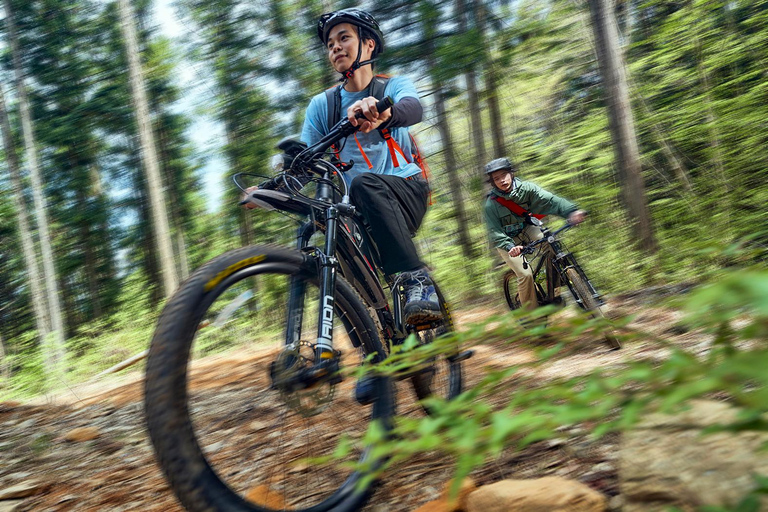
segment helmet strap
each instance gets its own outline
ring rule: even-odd
[[[356,70],[366,65],[372,64],[376,59],[374,58],[366,60],[361,62],[360,60],[362,53],[362,35],[360,27],[356,26],[358,33],[358,38],[359,42],[358,51],[356,58],[352,65],[345,71],[341,72],[342,76],[339,81],[343,82],[342,86],[347,84],[349,80],[353,77]]]

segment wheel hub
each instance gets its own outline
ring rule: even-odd
[[[335,386],[341,380],[333,375],[338,369],[338,358],[334,358],[335,366],[326,364],[327,368],[319,368],[319,364],[315,360],[315,345],[307,341],[302,340],[296,344],[288,347],[282,351],[271,365],[270,374],[272,381],[272,387],[278,391],[282,399],[287,406],[304,417],[310,417],[321,413],[329,406],[335,393]]]

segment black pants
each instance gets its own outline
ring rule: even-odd
[[[372,237],[378,248],[384,273],[389,274],[413,270],[424,266],[417,253],[411,236],[419,227],[426,212],[429,189],[427,182],[419,177],[407,179],[395,176],[366,173],[356,177],[352,182],[350,188],[350,199],[369,224]]]

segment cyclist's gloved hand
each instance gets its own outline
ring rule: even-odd
[[[391,115],[391,109],[388,109],[381,113],[375,108],[378,101],[375,97],[369,96],[352,104],[347,110],[347,115],[350,122],[353,126],[359,126],[359,132],[368,133],[379,127],[383,123],[390,119]],[[360,120],[355,117],[357,112],[361,112],[364,118]]]
[[[508,253],[512,257],[519,257],[523,249],[523,245],[519,245],[511,248]]]
[[[577,210],[568,215],[567,222],[572,225],[577,225],[586,220],[587,212],[583,210]]]

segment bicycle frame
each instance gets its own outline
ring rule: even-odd
[[[407,333],[403,324],[401,302],[398,298],[393,282],[387,282],[393,289],[394,307],[391,311],[382,283],[377,275],[378,263],[378,254],[361,219],[352,206],[331,202],[332,194],[330,187],[320,185],[314,201],[308,201],[300,197],[281,191],[259,189],[252,192],[251,197],[261,206],[302,214],[309,219],[297,229],[296,248],[312,256],[320,268],[320,281],[319,285],[321,301],[318,314],[317,351],[333,350],[332,329],[334,317],[334,293],[336,276],[338,272],[359,292],[366,305],[376,312],[375,318],[385,339],[398,343],[406,338]],[[284,342],[288,346],[297,344],[301,337],[301,328],[304,311],[305,283],[301,277],[293,277],[290,282],[288,306],[288,319]],[[317,231],[326,233],[323,248],[310,247],[310,239]],[[445,305],[443,296],[438,289],[439,300]],[[354,345],[359,346],[359,340],[351,339]],[[330,173],[326,172],[323,179],[330,179]]]
[[[573,268],[582,278],[587,285],[592,296],[602,305],[603,299],[594,287],[577,261],[574,254],[566,250],[556,235],[571,226],[567,225],[552,233],[547,226],[541,225],[542,239],[536,245],[548,245],[550,250],[541,257],[532,273],[535,281],[543,266],[548,263],[546,276],[547,287],[546,300],[551,304],[555,298],[555,290],[554,273],[556,272],[561,283],[566,283],[571,294],[582,309],[587,310],[566,275],[568,269]]]
[[[267,209],[275,209],[301,214],[309,219],[298,228],[296,240],[297,249],[310,254],[319,266],[321,302],[318,311],[316,357],[321,357],[323,352],[333,350],[332,328],[335,314],[334,303],[335,280],[338,271],[359,292],[367,306],[377,313],[373,316],[384,338],[394,343],[400,342],[408,336],[403,321],[401,292],[389,276],[385,277],[393,293],[394,314],[390,309],[382,284],[377,275],[378,255],[358,214],[346,194],[338,204],[334,202],[334,187],[331,182],[332,176],[349,168],[348,164],[340,163],[336,166],[322,159],[323,153],[336,141],[353,133],[358,129],[343,119],[323,138],[310,147],[302,149],[296,141],[286,140],[277,145],[291,157],[291,167],[308,170],[320,177],[314,200],[299,193],[293,194],[278,190],[280,184],[275,177],[250,193],[246,201]],[[301,338],[305,289],[304,280],[295,276],[290,281],[287,325],[285,337],[285,346],[295,346]],[[453,326],[444,296],[436,285],[438,298],[445,313],[443,323],[452,330]],[[309,246],[310,238],[318,231],[325,232],[324,249]],[[391,98],[386,97],[377,103],[378,112],[382,112],[393,105]],[[292,188],[283,174],[283,182],[288,190]],[[352,339],[354,346],[360,346],[360,340]],[[416,329],[429,328],[433,326],[420,326]],[[294,180],[300,181],[292,174]]]

